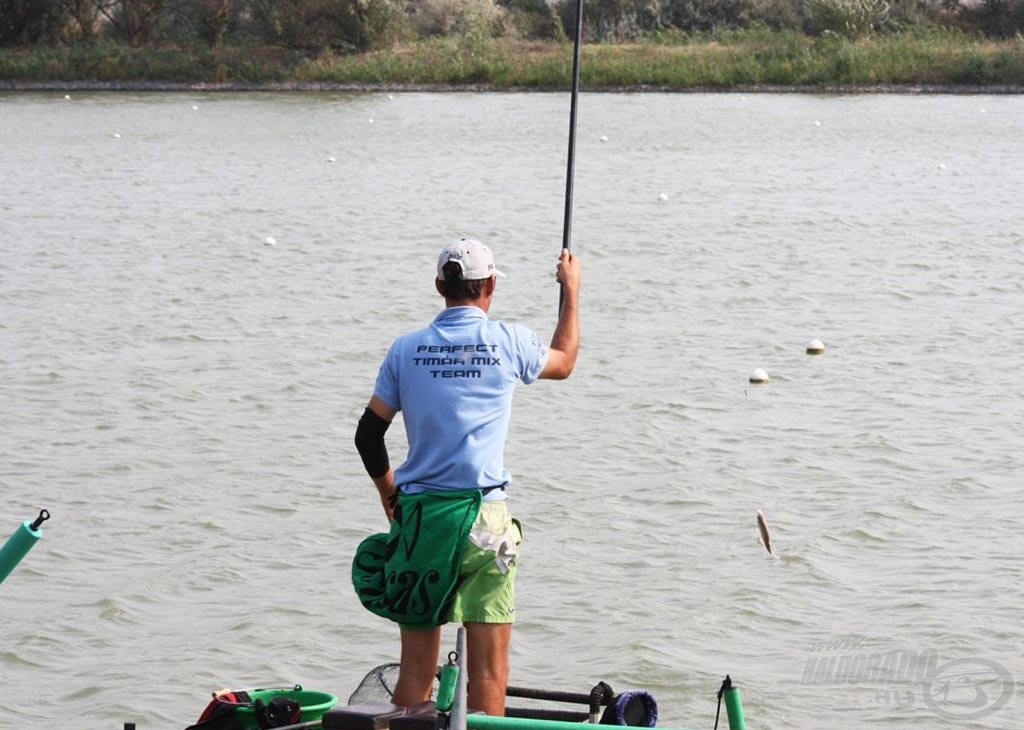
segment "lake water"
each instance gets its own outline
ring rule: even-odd
[[[1024,376],[1024,96],[584,95],[580,98],[573,248],[584,263],[583,347],[573,378],[519,389],[507,451],[513,508],[526,526],[511,672],[514,684],[585,692],[600,679],[617,689],[646,688],[660,701],[662,726],[712,728],[718,687],[727,672],[741,686],[751,728],[1008,728],[1020,725],[1024,673]],[[491,315],[551,333],[559,295],[552,276],[562,235],[568,94],[8,94],[0,95],[0,464],[4,531],[48,508],[45,536],[0,588],[0,726],[16,728],[180,728],[196,720],[213,689],[298,683],[347,697],[368,669],[396,658],[397,631],[359,606],[347,577],[354,546],[385,521],[351,440],[383,354],[394,335],[429,321],[441,304],[431,284],[436,251],[451,236],[471,232],[491,244],[504,271]],[[772,525],[773,557],[758,542],[757,509]],[[405,453],[400,427],[388,434],[394,463]],[[804,354],[813,337],[826,343],[823,356]],[[770,373],[767,385],[747,382],[755,367]]]

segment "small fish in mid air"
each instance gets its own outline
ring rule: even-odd
[[[762,541],[769,554],[773,554],[772,551],[770,535],[766,518],[764,512],[760,508],[757,512],[757,521]]]

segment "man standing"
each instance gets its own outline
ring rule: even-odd
[[[429,699],[440,648],[441,624],[462,621],[467,631],[468,708],[497,716],[504,715],[514,603],[514,586],[520,529],[507,510],[506,491],[511,479],[504,465],[504,450],[515,382],[567,378],[574,369],[579,347],[578,307],[581,271],[578,259],[563,249],[555,274],[563,292],[557,324],[547,348],[532,330],[487,318],[499,273],[487,245],[464,237],[445,246],[439,255],[435,285],[446,305],[429,326],[396,339],[379,370],[373,394],[356,430],[356,447],[376,488],[392,529],[376,543],[359,547],[378,562],[375,585],[362,585],[357,575],[361,554],[354,560],[353,577],[364,606],[401,624],[401,669],[392,701],[406,707]],[[383,439],[387,428],[401,409],[409,446],[406,462],[392,471]]]

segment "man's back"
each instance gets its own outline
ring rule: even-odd
[[[445,308],[429,326],[396,339],[380,369],[374,394],[403,415],[409,446],[408,459],[395,473],[395,483],[407,493],[428,489],[460,489],[505,486],[510,479],[502,458],[516,382],[532,383],[547,363],[548,350],[535,333],[524,327],[489,320],[486,313],[474,306]]]

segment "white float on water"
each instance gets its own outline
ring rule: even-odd
[[[815,126],[819,127],[821,126],[821,122],[817,120],[814,123]]]
[[[944,170],[946,169],[946,165],[943,163],[939,163],[937,167],[938,167],[939,170]]]
[[[663,192],[659,194],[658,199],[661,201],[666,201],[669,199],[669,195],[667,193]]]
[[[70,95],[66,94],[65,93],[64,98],[65,100],[69,100],[71,99]]]
[[[332,163],[336,162],[336,158],[333,156],[329,156],[327,159],[328,162]]]
[[[192,108],[192,110],[197,110],[199,109],[198,105],[193,105]]]
[[[264,245],[269,246],[274,246],[277,244],[276,240],[272,237],[267,236],[264,241]]]
[[[769,376],[765,369],[761,368],[757,368],[749,375],[749,382],[753,384],[763,384],[769,382]]]
[[[118,133],[115,133],[112,135],[114,139],[120,139],[121,137],[122,136]]]
[[[819,339],[812,339],[806,343],[806,354],[811,355],[819,355],[824,353],[824,343]]]
[[[605,135],[601,135],[600,140],[602,142],[606,142],[608,141],[608,137]]]

